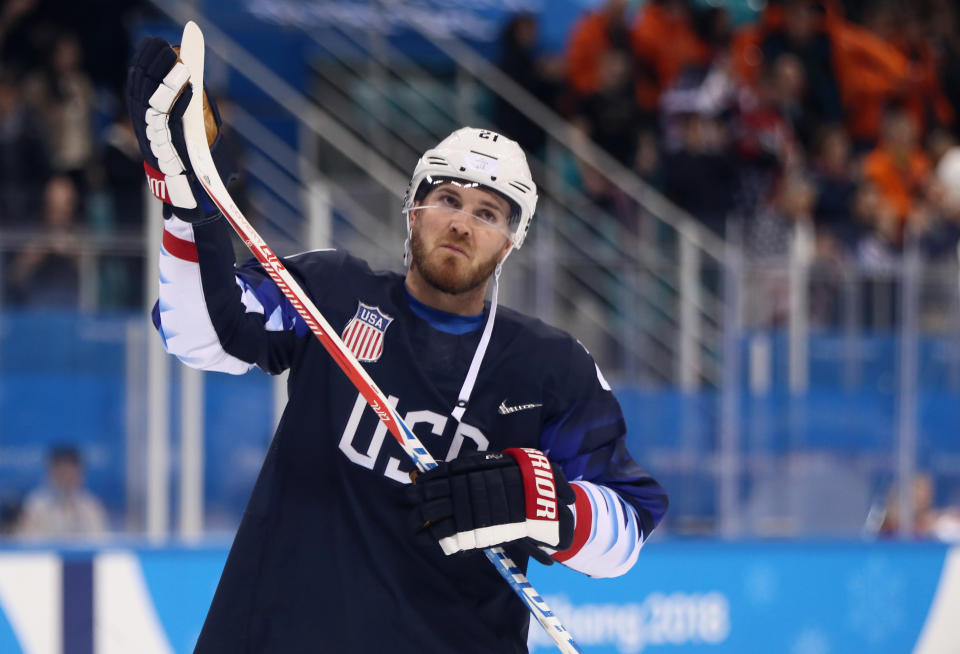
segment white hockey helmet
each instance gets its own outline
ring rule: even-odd
[[[538,199],[537,190],[531,175],[524,152],[516,142],[496,132],[470,127],[464,127],[455,131],[433,148],[426,151],[417,163],[407,191],[404,203],[404,215],[408,215],[415,202],[422,200],[436,182],[445,179],[463,180],[475,183],[502,196],[511,204],[511,214],[509,224],[510,237],[517,250],[523,245]]]

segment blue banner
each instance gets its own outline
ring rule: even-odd
[[[561,566],[531,566],[530,579],[588,654],[713,654],[844,654],[851,653],[928,654],[955,652],[960,639],[960,549],[929,543],[733,543],[664,541],[649,543],[631,573],[617,579],[591,579]],[[171,548],[132,549],[110,548],[92,552],[0,551],[0,652],[66,654],[79,643],[91,643],[93,654],[190,654],[197,638],[226,557],[225,547],[195,549]],[[536,622],[531,625],[530,652],[556,651]],[[84,612],[70,602],[92,603],[96,619],[84,630],[69,617]],[[88,582],[79,584],[64,572],[66,566],[83,569],[86,560],[93,570]],[[68,623],[73,625],[69,636],[63,631]]]
[[[630,574],[618,579],[590,579],[560,566],[531,570],[530,579],[586,651],[597,654],[709,652],[719,654],[797,654],[875,652],[903,654],[912,651],[925,622],[941,576],[946,550],[943,546],[916,544],[836,544],[814,543],[769,544],[663,543],[649,545]],[[531,652],[549,652],[554,648],[545,634],[538,628],[531,633]]]

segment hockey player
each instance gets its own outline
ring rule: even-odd
[[[513,140],[491,131],[462,127],[424,154],[414,168],[402,214],[407,223],[406,275],[371,271],[365,262],[339,251],[313,251],[285,258],[285,264],[440,465],[417,477],[402,450],[258,264],[235,265],[229,227],[198,188],[186,154],[181,119],[191,93],[186,70],[167,43],[153,37],[139,46],[128,75],[128,102],[153,190],[166,203],[158,303],[153,317],[167,350],[192,367],[241,374],[256,366],[274,374],[289,370],[288,401],[239,527],[196,648],[199,654],[526,652],[529,612],[480,551],[501,544],[524,571],[530,555],[545,563],[556,561],[596,578],[626,573],[668,506],[665,491],[633,461],[625,446],[625,423],[618,403],[588,352],[570,335],[496,304],[500,270],[511,251],[522,246],[536,206],[537,192],[522,151]],[[537,491],[541,520],[527,520],[525,500]],[[207,135],[215,145],[220,123],[212,111]],[[492,302],[483,301],[492,277]]]

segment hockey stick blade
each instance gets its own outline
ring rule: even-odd
[[[190,21],[185,26],[181,43],[180,57],[190,71],[193,95],[183,118],[185,137],[190,163],[202,187],[268,274],[359,392],[421,471],[435,467],[436,463],[427,450],[391,406],[382,392],[288,271],[235,205],[216,168],[207,142],[202,107],[204,40],[202,32],[196,22]],[[525,604],[563,654],[583,654],[572,637],[522,572],[500,546],[483,550],[488,558]]]

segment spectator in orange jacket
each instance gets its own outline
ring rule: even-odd
[[[864,27],[851,23],[840,17],[835,17],[827,23],[834,46],[834,65],[841,93],[847,127],[855,142],[862,144],[875,143],[879,135],[884,106],[892,99],[901,96],[906,91],[909,63],[905,57],[881,37]],[[880,18],[875,18],[874,25],[880,25]]]
[[[884,121],[882,138],[878,146],[864,158],[864,178],[876,186],[884,203],[890,207],[902,225],[910,219],[924,197],[931,173],[931,163],[925,152],[919,145],[916,125],[910,113],[904,107],[895,107],[888,111]]]
[[[609,0],[600,7],[581,16],[572,28],[567,51],[567,67],[570,83],[574,91],[581,97],[592,95],[599,90],[601,66],[605,56],[611,48],[629,51],[629,33],[626,18],[626,0]]]
[[[932,48],[926,40],[922,24],[917,15],[909,12],[901,13],[891,5],[877,5],[868,16],[869,29],[855,25],[838,16],[833,16],[827,23],[834,45],[834,65],[839,83],[848,127],[854,139],[862,143],[875,143],[879,136],[884,108],[892,102],[899,102],[910,112],[919,130],[927,128],[927,119],[930,115],[940,124],[947,125],[953,122],[953,110],[943,93],[937,74],[937,61]]]
[[[677,76],[687,67],[707,65],[711,53],[709,47],[697,36],[689,0],[649,0],[635,21],[632,32],[633,48],[638,60],[639,71],[637,87],[638,101],[645,110],[657,110],[660,93],[671,85]]]

